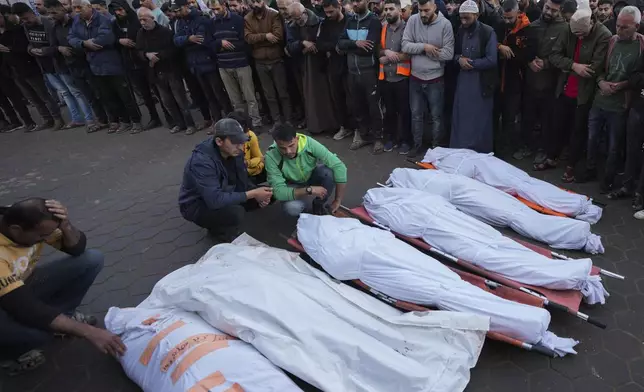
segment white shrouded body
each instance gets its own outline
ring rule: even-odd
[[[600,220],[602,213],[602,209],[592,204],[592,200],[583,195],[568,192],[549,183],[532,177],[525,172],[506,162],[489,154],[484,154],[465,149],[453,149],[437,147],[433,149],[429,149],[422,162],[430,163],[447,173],[460,174],[499,189],[509,194],[519,196],[536,204],[578,219],[594,224]]]
[[[559,338],[547,331],[550,321],[550,314],[544,309],[526,305],[500,298],[460,279],[458,275],[439,262],[396,238],[389,232],[363,225],[355,219],[303,214],[299,218],[297,228],[298,238],[309,255],[336,279],[345,280],[358,279],[373,288],[396,299],[447,310],[476,314],[490,317],[490,330],[504,334],[532,344],[540,343],[562,354],[576,352],[572,349],[577,342],[571,339]]]

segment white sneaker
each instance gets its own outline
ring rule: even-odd
[[[337,141],[341,140],[349,136],[354,132],[343,127],[341,127],[339,131],[333,136],[333,139]]]
[[[641,211],[636,212],[633,217],[636,219],[640,220],[644,220],[644,210],[639,210]]]

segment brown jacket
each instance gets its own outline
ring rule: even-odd
[[[282,24],[277,11],[267,7],[264,15],[260,20],[255,16],[253,12],[249,12],[245,17],[244,37],[246,41],[252,48],[252,57],[259,63],[273,63],[283,58],[284,33]],[[270,43],[266,37],[266,33],[271,33],[277,37],[279,41],[276,43]]]

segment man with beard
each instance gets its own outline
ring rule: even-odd
[[[247,5],[245,1],[243,0],[229,0],[228,3],[228,7],[230,11],[234,12],[243,17],[245,17],[249,10]]]
[[[616,33],[616,21],[617,17],[621,11],[624,7],[630,4],[630,0],[617,0],[612,6],[612,13],[611,18],[607,20],[604,24],[613,35],[617,34]]]
[[[282,122],[292,120],[291,106],[287,88],[287,82],[283,54],[284,30],[277,11],[268,8],[263,0],[252,0],[250,5],[252,12],[246,15],[244,32],[246,41],[252,48],[252,56],[255,60],[256,67],[261,85],[269,105],[274,127]],[[280,106],[283,112],[280,117]]]
[[[142,99],[150,115],[150,121],[142,130],[147,130],[162,126],[161,120],[157,111],[155,100],[152,95],[152,87],[149,81],[147,73],[148,63],[141,58],[136,49],[136,38],[141,26],[135,11],[130,6],[126,0],[111,0],[109,7],[110,11],[116,18],[114,24],[116,37],[119,44],[122,59],[126,69],[128,78],[135,91]],[[166,114],[166,118],[170,124],[175,121]]]
[[[384,152],[382,117],[379,102],[377,61],[376,57],[378,53],[377,48],[381,33],[381,24],[377,16],[370,12],[367,8],[367,0],[352,0],[354,15],[348,20],[345,30],[339,40],[338,45],[339,50],[347,52],[348,74],[348,87],[353,99],[352,106],[359,129],[355,134],[350,149],[355,150],[375,142],[373,150],[374,155]]]
[[[316,43],[317,50],[326,58],[326,61],[323,72],[327,78],[333,107],[333,111],[341,126],[339,131],[333,137],[334,140],[341,140],[354,134],[354,128],[349,108],[349,92],[345,86],[347,86],[347,63],[346,54],[337,49],[337,45],[339,38],[344,31],[346,20],[341,3],[337,0],[323,0],[322,4],[326,17],[321,21],[320,30]]]
[[[509,142],[513,145],[520,146],[527,146],[530,135],[525,129],[518,131],[516,125],[517,117],[521,110],[521,106],[524,80],[523,76],[527,67],[527,58],[534,58],[534,53],[536,49],[530,36],[530,21],[527,15],[519,10],[519,5],[516,0],[506,0],[502,7],[503,11],[504,27],[497,32],[499,43],[498,47],[500,64],[499,65],[501,84],[500,84],[498,105],[502,120],[502,137],[496,137],[495,149],[496,153],[502,149],[499,143]],[[495,117],[495,122],[499,118]]]
[[[180,19],[177,24],[174,40],[175,45],[184,50],[189,70],[195,75],[209,103],[211,119],[217,121],[222,118],[222,109],[227,113],[232,110],[215,62],[213,31],[213,25],[210,19],[202,15],[198,10],[189,8],[187,0],[177,0],[172,4],[172,8]]]
[[[599,0],[589,0],[588,2],[593,16],[597,17],[598,5]]]
[[[311,0],[311,5],[309,9],[319,18],[322,19],[326,16],[325,15],[323,7],[323,0]]]
[[[409,20],[402,38],[402,52],[411,55],[411,77],[409,83],[411,106],[411,116],[413,140],[413,147],[409,152],[410,157],[417,156],[422,145],[424,134],[424,125],[423,120],[427,111],[431,115],[432,138],[432,147],[445,146],[447,142],[446,131],[442,120],[443,116],[445,86],[444,79],[445,63],[453,60],[454,50],[454,37],[450,23],[440,12],[436,12],[437,8],[434,0],[420,0],[418,4],[419,14],[413,15]],[[404,147],[400,154],[405,152]]]
[[[609,21],[612,17],[613,8],[613,4],[612,0],[599,0],[597,8],[596,17],[598,22],[603,24]]]
[[[150,79],[154,82],[160,94],[163,104],[170,112],[175,124],[171,124],[170,132],[174,134],[183,131],[188,135],[194,134],[196,130],[194,121],[189,109],[189,105],[180,73],[175,67],[177,49],[174,45],[172,32],[155,21],[154,13],[145,7],[141,7],[137,12],[142,28],[138,31],[136,39],[136,48],[148,62],[148,71]]]
[[[462,148],[469,149],[482,153],[492,152],[493,147],[493,98],[497,85],[498,78],[497,63],[497,39],[494,30],[489,26],[478,21],[478,7],[473,0],[465,0],[459,10],[461,24],[455,40],[454,59],[460,67],[454,103],[450,148]]]
[[[324,68],[326,64],[326,56],[317,49],[316,42],[320,21],[313,11],[307,9],[300,3],[294,3],[289,6],[288,12],[292,21],[291,29],[292,33],[287,44],[287,49],[290,54],[303,56],[303,79],[304,101],[308,132],[315,134],[330,130],[337,130],[339,126],[335,113],[331,104],[331,98],[327,79],[324,74]]]
[[[220,75],[231,100],[235,110],[243,110],[248,113],[252,121],[252,126],[257,128],[262,126],[262,123],[256,98],[252,74],[246,55],[246,44],[244,40],[244,18],[227,10],[222,0],[212,0],[210,6],[215,15],[214,24],[214,46]]]
[[[550,56],[550,63],[562,71],[559,75],[556,93],[557,99],[553,107],[553,118],[552,127],[547,131],[546,136],[549,142],[547,150],[548,158],[544,163],[535,166],[536,171],[556,167],[561,153],[565,147],[569,145],[569,154],[566,170],[562,179],[566,182],[570,182],[574,177],[575,167],[582,157],[588,138],[588,118],[594,95],[597,82],[597,77],[604,65],[609,40],[611,35],[607,28],[601,24],[594,21],[589,8],[581,8],[571,16],[569,31],[559,37]]]
[[[550,62],[549,58],[552,53],[552,49],[557,39],[567,32],[567,26],[561,17],[561,8],[564,0],[546,0],[541,17],[537,20],[531,23],[531,33],[535,41],[536,49],[536,56],[528,59],[522,114],[522,128],[526,135],[532,135],[539,123],[543,132],[551,126],[551,115],[553,99],[555,92],[559,71]],[[531,140],[527,140],[527,145],[521,147],[512,155],[516,159],[521,159],[531,156],[535,143]],[[547,157],[542,143],[538,143],[536,147],[541,148],[534,160],[534,165],[542,163]]]
[[[73,0],[73,7],[78,16],[74,20],[70,29],[68,39],[70,46],[75,49],[85,51],[87,60],[99,87],[99,94],[108,114],[110,125],[108,133],[132,131],[136,134],[142,130],[140,113],[129,88],[121,58],[115,46],[116,41],[111,20],[92,8],[88,0]]]
[[[613,36],[609,42],[605,65],[601,69],[597,78],[597,88],[592,107],[589,114],[588,125],[589,130],[587,152],[587,166],[585,176],[576,180],[580,182],[594,179],[597,175],[597,152],[603,132],[607,130],[608,152],[603,176],[600,182],[600,191],[605,194],[611,189],[616,174],[619,157],[622,149],[627,111],[630,103],[629,78],[638,68],[641,61],[641,53],[644,46],[644,37],[637,32],[641,21],[641,13],[637,7],[627,6],[622,9],[617,19],[617,35]]]
[[[97,95],[98,89],[95,79],[91,72],[83,51],[78,50],[71,47],[68,41],[68,36],[72,23],[72,19],[68,14],[64,6],[56,0],[46,0],[45,4],[48,10],[48,14],[54,22],[54,28],[51,40],[51,45],[60,55],[55,64],[57,70],[60,76],[66,78],[71,78],[70,86],[73,86],[70,91],[76,90],[82,98],[77,101],[80,103],[87,99],[89,107],[85,106],[80,108],[86,113],[87,127],[87,132],[92,133],[98,131],[107,127],[108,119],[104,106]],[[88,114],[93,115],[88,118]],[[94,122],[94,115],[96,118]]]
[[[519,0],[519,11],[527,16],[530,22],[537,20],[541,14],[541,10],[537,4],[532,0]]]

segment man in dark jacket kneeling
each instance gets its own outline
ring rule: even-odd
[[[214,136],[197,145],[185,166],[183,180],[179,196],[179,205],[182,217],[206,229],[219,240],[226,242],[231,241],[238,234],[245,212],[265,207],[271,202],[272,188],[266,187],[255,187],[249,179],[243,156],[243,147],[248,138],[240,124],[233,119],[225,118],[214,124]]]

